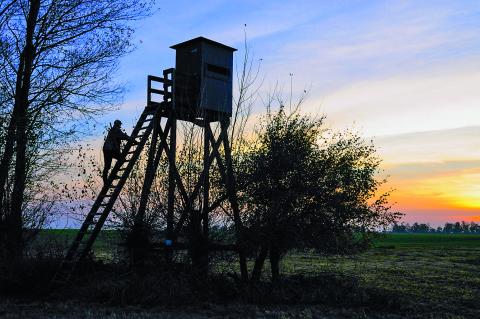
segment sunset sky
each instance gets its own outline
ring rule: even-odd
[[[404,222],[428,222],[433,225],[459,220],[480,221],[480,1],[245,1],[220,0],[194,1],[159,1],[160,9],[155,15],[141,22],[135,40],[139,49],[123,59],[118,74],[118,79],[127,83],[128,91],[119,111],[98,119],[102,126],[119,117],[128,131],[145,106],[146,74],[161,74],[162,69],[174,66],[174,52],[169,46],[201,35],[240,49],[235,55],[241,59],[245,29],[256,60],[262,59],[261,72],[265,79],[261,94],[266,92],[278,82],[290,89],[290,73],[293,73],[293,93],[301,93],[305,87],[311,92],[304,106],[304,112],[328,115],[328,125],[335,129],[352,128],[367,138],[373,138],[384,161],[383,167],[385,175],[389,175],[389,187],[396,189],[393,196],[397,209],[405,213]],[[265,111],[259,102],[254,112],[258,114]],[[99,141],[103,131],[93,138]]]

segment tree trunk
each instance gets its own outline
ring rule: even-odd
[[[149,226],[142,220],[137,220],[131,228],[127,236],[127,244],[129,251],[130,263],[130,267],[134,268],[141,267],[144,265],[150,249],[150,235]]]
[[[260,251],[255,261],[254,267],[252,271],[252,275],[251,278],[252,282],[258,282],[260,279],[264,263],[267,256],[268,250],[263,246],[261,246]]]
[[[271,246],[269,258],[271,267],[271,271],[272,281],[278,281],[280,277],[279,265],[280,261],[280,254],[277,248]]]
[[[9,249],[12,258],[16,258],[22,255],[23,244],[22,235],[23,222],[22,217],[22,208],[23,204],[26,178],[26,163],[27,139],[29,95],[33,63],[36,54],[33,42],[33,37],[39,11],[40,4],[40,0],[31,0],[27,22],[26,40],[24,50],[22,54],[24,57],[24,66],[23,73],[21,77],[21,87],[19,91],[16,91],[16,96],[15,103],[17,108],[16,117],[16,156],[14,180],[10,216],[11,220],[10,229],[10,237],[7,244],[12,249]]]
[[[11,163],[14,153],[14,147],[16,128],[16,111],[16,107],[17,103],[15,103],[10,120],[5,140],[4,152],[0,164],[0,215],[6,215],[8,211],[6,198],[7,190],[7,181],[9,173],[9,167]],[[20,83],[20,80],[17,80],[17,83]]]
[[[209,262],[208,241],[202,233],[202,228],[200,211],[194,210],[191,213],[190,225],[189,230],[189,251],[192,264],[193,274],[198,278],[204,278],[208,276],[209,266]]]
[[[9,169],[14,153],[15,138],[17,121],[17,111],[19,107],[19,97],[17,93],[21,92],[22,88],[23,78],[25,63],[25,55],[26,47],[20,56],[19,65],[16,76],[16,85],[15,92],[16,92],[14,104],[5,140],[4,152],[0,164],[0,205],[1,213],[6,214],[9,212],[9,206],[8,209],[6,203],[7,189],[7,181],[9,174]]]
[[[12,112],[5,140],[4,152],[0,164],[0,242],[1,258],[5,260],[10,260],[13,254],[11,250],[16,251],[17,249],[11,245],[11,242],[16,242],[16,239],[9,239],[15,236],[11,233],[14,229],[11,213],[11,204],[8,199],[8,187],[7,183],[9,176],[11,163],[13,158],[16,135],[17,115],[17,111],[19,103],[18,96],[16,95]],[[15,92],[20,92],[22,87],[22,77],[24,73],[25,55],[25,49],[20,56],[19,66],[17,71],[16,80],[16,87]]]

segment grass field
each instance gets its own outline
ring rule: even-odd
[[[476,318],[480,318],[480,305],[479,301],[480,293],[480,235],[454,234],[389,234],[376,241],[374,248],[367,252],[353,257],[318,257],[306,255],[294,255],[289,257],[284,264],[284,272],[307,272],[312,273],[324,271],[329,271],[358,276],[364,286],[383,288],[386,292],[401,298],[402,302],[409,303],[415,308],[431,309],[436,314],[443,313]]]
[[[402,308],[392,312],[391,307],[377,305],[376,309],[358,309],[345,303],[344,309],[321,305],[310,305],[259,307],[252,305],[242,305],[240,311],[237,305],[208,306],[216,309],[205,312],[194,308],[190,311],[178,313],[162,310],[158,314],[153,309],[137,318],[170,317],[212,318],[217,317],[314,318],[318,317],[329,318],[399,318],[403,317],[422,318],[480,318],[480,235],[456,234],[387,234],[376,240],[373,248],[364,253],[353,256],[320,256],[308,253],[292,253],[284,259],[281,267],[282,273],[285,277],[301,275],[305,278],[317,278],[322,274],[334,274],[342,278],[355,278],[362,289],[375,289]],[[106,231],[101,235],[94,248],[96,255],[108,260],[119,238],[118,233]],[[39,242],[46,243],[57,242],[61,247],[75,236],[75,230],[48,230],[39,235]],[[124,315],[124,309],[107,310],[107,312],[116,314],[115,318],[131,317],[128,313]],[[79,316],[85,316],[84,310],[78,308]],[[268,280],[268,266],[265,274]],[[111,317],[98,315],[103,318]]]
[[[35,252],[44,249],[52,248],[60,251],[66,249],[74,239],[78,232],[78,230],[72,229],[49,229],[47,230],[42,230],[38,235],[36,240],[31,244],[30,251]],[[110,260],[112,255],[114,255],[118,245],[121,241],[119,232],[114,230],[102,230],[95,241],[93,248],[96,256],[106,261]]]

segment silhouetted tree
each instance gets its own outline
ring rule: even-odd
[[[429,224],[421,223],[416,222],[411,225],[407,223],[395,224],[392,228],[392,232],[403,233],[403,232],[420,233],[436,232],[437,233],[474,233],[479,232],[479,225],[474,222],[468,223],[464,221],[459,222],[451,223],[445,223],[443,227],[439,226],[435,228],[429,226]]]
[[[406,233],[410,231],[410,225],[407,223],[399,223],[401,224],[395,223],[392,227],[392,232],[397,233]]]
[[[462,232],[467,233],[471,232],[470,231],[470,224],[464,221],[462,221],[461,224],[461,228]]]
[[[444,233],[452,233],[453,231],[453,224],[451,223],[445,223],[443,230]]]
[[[475,233],[480,233],[480,225],[474,222],[471,222],[470,225],[470,232]]]
[[[58,154],[78,133],[87,128],[85,120],[106,110],[118,99],[121,88],[112,78],[120,57],[132,50],[131,36],[133,31],[130,21],[143,17],[149,13],[151,1],[124,0],[120,1],[95,0],[17,0],[0,3],[0,77],[2,121],[2,138],[0,168],[0,220],[3,230],[0,242],[6,249],[7,257],[18,257],[22,251],[22,212],[25,205],[25,188],[34,182],[31,172],[38,168],[28,164],[39,164],[50,165],[58,159]],[[42,162],[31,162],[31,157],[43,158]],[[84,126],[79,128],[76,124]]]
[[[291,113],[287,114],[283,105],[278,112],[269,112],[258,135],[258,141],[247,151],[242,166],[242,173],[238,178],[246,180],[246,187],[242,190],[245,215],[245,223],[250,238],[256,248],[256,259],[252,273],[252,280],[258,280],[265,260],[268,256],[270,260],[273,280],[279,279],[279,263],[283,255],[295,247],[311,247],[323,252],[340,252],[349,250],[360,244],[358,235],[365,234],[390,224],[398,219],[400,214],[391,211],[387,200],[389,193],[384,194],[375,200],[375,194],[382,183],[376,176],[380,162],[376,156],[374,147],[354,134],[333,134],[324,128],[323,118],[317,119],[299,114],[297,105]]]
[[[455,222],[453,226],[453,232],[456,233],[461,233],[463,229],[462,226],[463,225],[459,222]]]
[[[428,224],[422,223],[418,223],[416,222],[411,226],[410,231],[410,232],[419,233],[424,233],[433,232],[434,230]]]

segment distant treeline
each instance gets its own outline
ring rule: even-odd
[[[430,226],[429,224],[421,223],[416,222],[411,225],[407,223],[394,224],[392,228],[392,232],[399,233],[480,233],[480,225],[474,222],[470,222],[460,221],[462,222],[449,223],[445,223],[444,227],[440,226],[435,228]]]

